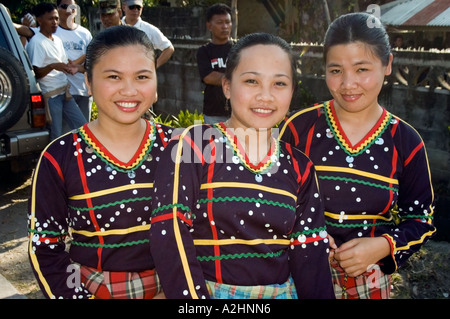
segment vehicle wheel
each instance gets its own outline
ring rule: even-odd
[[[0,132],[5,131],[16,123],[21,118],[29,103],[28,99],[30,95],[29,90],[29,84],[25,69],[20,61],[7,50],[3,48],[0,48]]]

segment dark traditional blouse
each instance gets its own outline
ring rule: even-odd
[[[427,156],[423,141],[414,128],[396,116],[384,109],[382,116],[370,132],[356,146],[350,143],[341,127],[335,112],[332,100],[306,109],[294,112],[281,126],[280,137],[306,153],[314,163],[319,179],[320,189],[324,199],[327,230],[339,245],[353,238],[383,236],[387,238],[391,246],[391,256],[385,258],[380,262],[382,270],[386,273],[392,273],[434,233],[436,229],[432,226],[434,198]]]
[[[81,286],[73,262],[95,268],[100,271],[135,272],[154,269],[154,264],[150,254],[149,234],[153,188],[153,177],[162,152],[170,137],[171,128],[148,121],[146,133],[134,157],[127,163],[117,160],[95,137],[86,125],[53,141],[43,152],[33,175],[29,205],[29,254],[32,268],[43,292],[48,298],[82,298],[89,297],[89,293]],[[68,253],[65,238],[70,232],[72,236]]]
[[[227,284],[248,286],[278,284],[285,283],[292,275],[299,298],[334,298],[328,261],[328,239],[324,221],[323,206],[319,193],[314,167],[305,155],[284,142],[273,138],[270,150],[265,159],[257,165],[250,164],[244,151],[232,131],[222,123],[213,126],[199,125],[185,130],[180,137],[171,141],[162,156],[162,161],[167,169],[158,169],[155,178],[155,193],[153,204],[151,235],[152,253],[165,295],[170,298],[210,298],[204,280]]]

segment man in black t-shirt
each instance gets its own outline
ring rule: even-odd
[[[229,117],[230,113],[230,109],[222,90],[222,79],[224,75],[228,53],[233,43],[230,39],[232,24],[230,7],[222,3],[218,3],[208,8],[206,15],[207,27],[211,33],[211,41],[198,49],[197,54],[197,62],[200,75],[202,81],[205,85],[204,95],[203,112],[205,123],[211,124],[222,121],[226,121]]]

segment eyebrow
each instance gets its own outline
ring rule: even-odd
[[[247,71],[249,72],[244,72],[239,75],[242,76],[247,74],[260,75],[261,75],[261,73],[254,71]],[[290,78],[290,76],[286,74],[280,73],[277,74],[276,73],[274,77],[285,77]]]
[[[358,61],[355,63],[351,65],[354,66],[369,64],[373,64],[372,62],[364,60],[360,61]],[[326,66],[327,68],[332,67],[341,67],[342,65],[338,63],[330,63]]]
[[[123,72],[113,69],[107,69],[102,72],[104,73],[106,73],[110,72],[122,74]],[[134,73],[145,73],[149,72],[152,73],[156,73],[150,69],[144,69],[140,70]]]

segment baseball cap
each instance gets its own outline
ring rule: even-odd
[[[120,8],[120,0],[99,0],[99,13],[102,14],[109,14],[113,13],[118,9],[116,8]]]
[[[141,0],[125,0],[123,1],[125,5],[130,6],[134,5],[138,5],[142,7],[143,7],[143,1]]]

